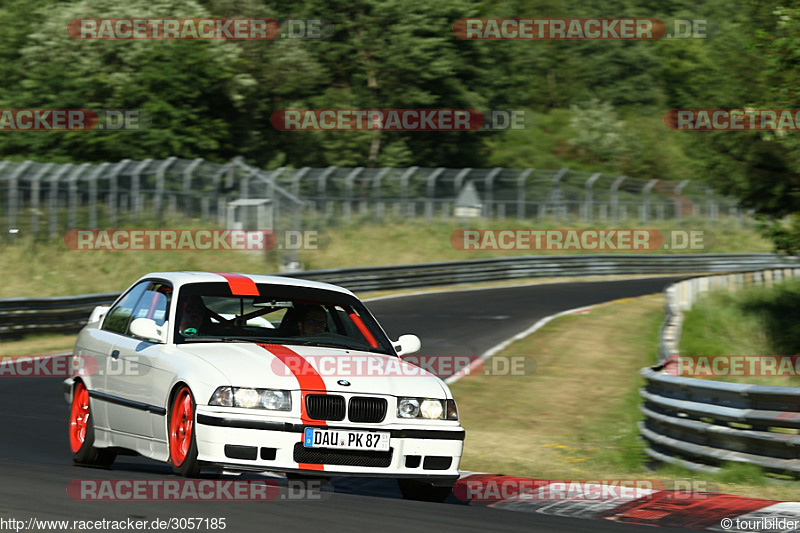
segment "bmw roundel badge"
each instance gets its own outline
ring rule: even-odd
[[[350,386],[351,383],[349,381],[342,379],[343,380],[338,380],[337,383],[342,386]]]

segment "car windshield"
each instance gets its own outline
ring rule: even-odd
[[[239,341],[320,346],[394,354],[391,344],[375,320],[359,300],[347,294],[321,289],[280,285],[257,284],[259,295],[233,295],[227,283],[197,283],[182,286],[176,311],[175,344],[195,342],[232,342]]]

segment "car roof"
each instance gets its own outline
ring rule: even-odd
[[[167,272],[152,272],[141,277],[136,283],[143,280],[157,278],[171,282],[176,290],[183,285],[193,283],[219,282],[224,283],[227,275],[243,276],[250,279],[257,284],[268,284],[323,289],[355,296],[351,291],[339,286],[322,282],[282,276],[238,273],[191,271],[169,271]]]

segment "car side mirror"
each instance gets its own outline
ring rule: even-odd
[[[149,340],[157,342],[166,342],[166,332],[168,331],[167,322],[162,326],[157,325],[154,320],[146,318],[137,318],[131,322],[130,327],[131,334]]]
[[[415,335],[409,334],[399,336],[397,341],[393,342],[394,349],[399,356],[415,353],[421,348],[421,340]]]

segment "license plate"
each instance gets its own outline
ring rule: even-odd
[[[317,428],[305,428],[303,441],[304,447],[334,448],[341,449],[366,450],[389,451],[390,440],[388,432],[375,432],[344,430],[337,430]]]

